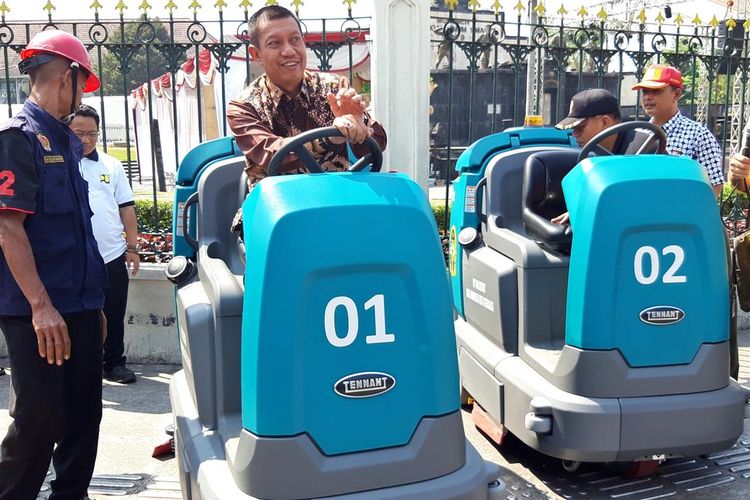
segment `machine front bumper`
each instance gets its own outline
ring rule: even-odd
[[[179,371],[174,375],[170,384],[170,397],[175,418],[175,444],[183,496],[188,500],[225,500],[230,498],[234,500],[253,500],[257,498],[242,491],[238,486],[226,455],[226,446],[219,433],[202,427],[184,371]],[[469,442],[465,441],[465,460],[463,466],[448,474],[428,480],[373,490],[319,498],[328,498],[332,500],[367,500],[375,498],[382,499],[423,500],[438,498],[449,500],[499,500],[507,497],[507,490],[500,478],[500,468],[497,464],[485,461]],[[289,470],[279,471],[277,475],[292,481],[299,480],[292,466]]]
[[[730,379],[725,387],[716,390],[683,394],[619,398],[601,398],[585,397],[560,390],[517,355],[492,355],[492,349],[482,341],[479,351],[457,328],[462,385],[492,418],[531,447],[551,456],[572,461],[604,462],[627,461],[707,454],[731,447],[742,433],[750,391]],[[478,361],[480,351],[483,363]]]

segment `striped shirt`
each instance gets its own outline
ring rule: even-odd
[[[723,157],[720,146],[714,135],[703,125],[684,116],[678,111],[669,121],[662,126],[667,136],[667,153],[672,155],[689,157],[695,160],[705,169],[711,184],[716,185],[723,184],[725,180],[723,170]]]

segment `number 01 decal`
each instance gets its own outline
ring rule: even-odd
[[[329,343],[335,347],[347,347],[355,341],[359,332],[359,316],[357,306],[353,299],[345,296],[338,296],[330,300],[326,306],[324,316],[325,335]],[[366,343],[371,344],[395,342],[395,334],[387,332],[385,316],[385,300],[383,294],[377,294],[364,303],[364,310],[374,310],[375,333],[366,336]],[[340,336],[336,328],[335,319],[336,312],[339,307],[343,307],[347,318],[347,329],[344,337]]]
[[[636,280],[641,284],[648,285],[655,283],[659,279],[660,273],[660,260],[659,253],[656,248],[649,246],[642,246],[635,252],[634,261],[634,272]],[[677,274],[685,259],[685,253],[683,248],[677,245],[668,245],[662,249],[661,254],[663,256],[673,255],[674,259],[660,280],[665,284],[682,283],[688,281],[686,276]],[[649,273],[644,273],[645,261],[648,261]]]

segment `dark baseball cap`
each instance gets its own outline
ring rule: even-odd
[[[597,88],[585,90],[574,95],[570,103],[570,110],[567,117],[560,121],[555,127],[559,129],[569,129],[575,127],[588,117],[615,113],[619,113],[619,105],[617,99],[613,94],[606,90]]]

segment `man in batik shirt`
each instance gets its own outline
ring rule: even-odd
[[[293,137],[303,132],[316,128],[335,126],[344,137],[328,138],[306,145],[325,171],[343,171],[349,166],[346,142],[350,143],[355,155],[361,156],[369,152],[362,143],[369,137],[373,137],[383,149],[386,144],[386,135],[382,127],[368,116],[362,99],[343,77],[325,73],[306,72],[307,56],[299,20],[288,9],[278,6],[267,6],[257,11],[248,22],[251,56],[263,66],[265,73],[251,84],[239,99],[229,103],[227,115],[229,126],[246,160],[246,170],[250,189],[267,175],[267,168],[273,155]],[[304,173],[306,169],[295,155],[289,155],[282,163],[281,171],[285,174]],[[233,224],[233,230],[239,230],[240,226],[238,216]]]

